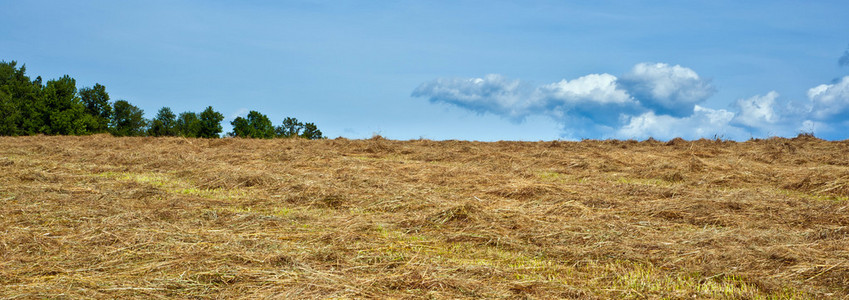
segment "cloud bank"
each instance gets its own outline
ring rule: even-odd
[[[445,103],[482,114],[495,114],[519,123],[529,116],[546,115],[562,125],[562,137],[571,138],[669,139],[679,137],[690,139],[705,138],[724,138],[741,140],[753,137],[788,136],[811,131],[832,131],[849,129],[849,75],[831,84],[823,84],[809,89],[807,101],[795,102],[783,100],[777,92],[773,91],[732,102],[729,109],[713,109],[700,105],[717,91],[708,78],[704,78],[690,68],[662,63],[639,63],[620,77],[606,73],[585,75],[574,79],[545,84],[534,84],[496,74],[487,75],[481,78],[442,78],[423,83],[412,92],[413,97],[426,98],[433,103]]]
[[[651,64],[641,63],[635,66],[630,73],[625,74],[618,82],[645,106],[658,113],[681,117],[687,116],[693,113],[695,105],[702,102],[715,93],[715,89],[710,85],[709,81],[701,78],[695,71],[678,65],[672,66],[662,63]]]
[[[738,137],[746,133],[740,129],[729,125],[736,114],[726,110],[715,110],[695,105],[691,115],[684,117],[676,117],[668,115],[657,115],[653,110],[638,116],[632,116],[628,118],[628,122],[618,129],[612,137],[622,139],[646,139],[650,137],[658,139],[668,140],[677,137],[692,139],[705,137],[712,138]]]

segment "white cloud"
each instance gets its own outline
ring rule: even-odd
[[[638,103],[624,90],[618,88],[616,76],[606,74],[591,74],[574,79],[570,81],[565,79],[558,82],[538,87],[538,93],[543,96],[551,109],[553,117],[564,120],[570,117],[587,118],[598,124],[609,125],[615,125],[623,115],[633,113],[640,109]]]
[[[609,74],[591,74],[576,79],[536,86],[516,80],[509,80],[500,75],[488,75],[482,78],[450,79],[439,79],[422,84],[413,93],[413,97],[427,97],[432,102],[443,102],[481,113],[491,113],[515,120],[521,120],[530,115],[548,115],[557,119],[566,118],[570,116],[585,117],[605,123],[617,120],[622,112],[634,110],[637,104],[625,91],[617,88],[616,77]]]
[[[739,111],[737,115],[734,119],[734,123],[753,128],[758,128],[767,127],[772,125],[779,121],[780,117],[775,109],[776,99],[780,95],[776,92],[772,91],[763,96],[756,96],[746,99],[740,99],[736,101],[734,105]]]
[[[803,132],[808,132],[813,131],[813,127],[822,128],[827,128],[827,126],[813,126],[814,122],[809,121],[805,123],[809,117],[811,104],[805,103],[792,102],[779,99],[779,93],[772,91],[762,96],[757,95],[747,99],[739,99],[732,106],[737,109],[737,114],[732,122],[732,125],[740,126],[746,129],[754,136],[789,136]]]
[[[489,74],[482,78],[450,79],[438,79],[420,85],[413,93],[413,97],[427,97],[432,102],[444,102],[482,113],[492,113],[518,120],[523,119],[533,111],[539,109],[541,105],[539,96],[535,95],[533,90],[526,88],[519,80],[509,80],[498,74]]]
[[[583,134],[584,133],[609,134],[625,123],[630,127],[622,128],[621,133],[632,132],[638,136],[644,133],[656,133],[664,135],[662,127],[651,127],[651,123],[688,123],[676,125],[685,126],[695,122],[710,122],[710,118],[716,118],[720,111],[709,110],[695,105],[713,93],[713,87],[690,69],[676,65],[640,63],[627,75],[629,79],[624,85],[616,76],[607,73],[587,75],[570,80],[564,79],[555,83],[535,85],[493,74],[478,78],[437,79],[422,84],[413,91],[412,96],[428,98],[430,102],[450,104],[479,113],[491,113],[516,121],[520,121],[531,115],[543,115],[551,117],[564,126],[564,132]],[[629,87],[644,97],[639,101],[631,96],[635,93]],[[734,117],[733,113],[722,110],[730,115],[724,126]],[[695,112],[700,114],[691,118],[684,118]],[[681,128],[672,128],[670,133]]]
[[[651,137],[664,140],[680,137],[687,139],[710,138],[716,137],[730,139],[740,139],[746,137],[746,133],[742,129],[729,125],[736,113],[721,109],[715,110],[695,105],[691,116],[680,118],[667,115],[658,115],[651,111],[638,116],[633,116],[628,119],[627,123],[615,132],[614,137],[627,139],[631,138],[644,139]]]
[[[585,102],[592,102],[602,104],[613,103],[622,104],[634,101],[626,91],[617,88],[617,78],[612,75],[604,73],[605,74],[591,74],[571,80],[571,81],[564,79],[559,82],[545,85],[541,88],[547,95],[553,99],[575,104]]]
[[[849,126],[849,75],[831,84],[818,85],[808,91],[809,102],[799,103],[782,100],[776,91],[735,101],[731,106],[732,110],[706,108],[698,104],[715,92],[709,81],[702,78],[693,70],[677,65],[640,63],[620,79],[608,73],[586,75],[574,79],[539,85],[508,79],[500,75],[488,75],[481,78],[439,79],[421,84],[413,93],[413,97],[425,97],[435,103],[446,103],[481,113],[490,113],[519,122],[532,115],[550,117],[563,127],[563,136],[577,138],[594,137],[670,139],[676,137],[692,139],[719,137],[738,140],[753,137],[788,136],[803,132],[841,135]]]
[[[714,87],[710,84],[709,80],[703,79],[693,70],[679,65],[670,66],[664,63],[639,63],[627,74],[623,75],[619,82],[622,86],[644,106],[660,114],[666,114],[680,117],[688,115],[692,112],[696,104],[700,103],[715,93]]]
[[[808,96],[811,103],[811,117],[817,120],[826,121],[835,121],[840,118],[845,119],[849,112],[849,76],[845,76],[835,84],[823,84],[813,88],[808,91]]]

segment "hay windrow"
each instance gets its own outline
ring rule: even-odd
[[[828,142],[808,136],[736,142],[716,140],[538,142],[394,141],[377,136],[369,140],[276,140],[153,138],[119,138],[96,135],[85,137],[0,137],[0,298],[540,298],[669,298],[780,299],[849,298],[849,141]]]

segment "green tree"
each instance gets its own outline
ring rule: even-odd
[[[228,133],[228,136],[235,137],[250,137],[251,132],[251,126],[246,118],[239,116],[234,119],[231,123],[233,130],[232,132]]]
[[[222,130],[221,121],[223,121],[224,117],[220,112],[214,111],[212,107],[208,106],[203,112],[201,112],[199,117],[200,121],[200,127],[198,133],[198,137],[207,138],[218,138]]]
[[[239,137],[260,138],[269,139],[275,137],[275,129],[267,116],[256,111],[250,111],[246,117],[247,118],[238,117],[230,123],[233,127],[233,132],[230,133],[231,136]]]
[[[256,111],[252,111],[247,115],[247,119],[253,129],[255,133],[252,137],[259,138],[270,139],[275,137],[275,129],[271,121],[267,116]]]
[[[176,129],[177,135],[185,137],[193,138],[199,136],[200,128],[200,120],[197,114],[193,112],[182,112],[178,117],[176,121]]]
[[[18,123],[20,119],[20,114],[13,102],[11,96],[5,92],[1,87],[0,90],[0,117],[0,135],[18,135]]]
[[[143,110],[135,106],[124,100],[119,100],[114,103],[114,108],[111,125],[111,131],[114,136],[143,136],[148,122],[143,118]]]
[[[282,122],[280,126],[276,127],[276,135],[279,137],[294,137],[299,136],[300,132],[304,129],[304,124],[298,121],[296,118],[286,117]]]
[[[57,79],[48,81],[41,95],[41,100],[45,105],[41,107],[42,111],[43,122],[46,126],[46,131],[42,132],[49,134],[76,135],[88,133],[87,127],[92,121],[91,116],[85,114],[85,107],[77,94],[76,84],[74,79],[67,75]]]
[[[148,130],[148,135],[153,136],[175,136],[178,134],[177,129],[177,123],[176,116],[169,107],[162,107],[158,112],[156,117],[151,122],[150,127]]]
[[[3,120],[4,126],[0,134],[5,135],[28,135],[42,133],[47,133],[47,127],[44,123],[45,117],[42,116],[45,110],[43,100],[40,96],[43,88],[40,77],[32,81],[25,74],[26,69],[24,65],[17,69],[15,61],[8,62],[4,61],[0,61],[0,91],[6,94],[2,104],[4,112],[2,116]]]
[[[20,111],[13,95],[15,92],[15,85],[19,76],[23,75],[16,66],[16,61],[7,62],[5,61],[0,61],[0,118],[0,135],[20,135],[19,125],[22,120]],[[30,79],[26,78],[27,84]]]
[[[109,102],[110,98],[103,85],[97,84],[90,88],[83,88],[79,90],[80,97],[85,106],[85,112],[93,117],[94,122],[90,126],[89,131],[95,133],[106,132],[109,126],[109,122],[112,112],[112,107]]]
[[[314,123],[308,123],[304,124],[304,131],[300,136],[307,139],[313,140],[318,139],[322,139],[324,138],[321,131],[320,131]]]

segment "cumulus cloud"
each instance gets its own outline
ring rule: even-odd
[[[774,124],[779,121],[779,116],[775,106],[779,93],[772,91],[763,96],[756,96],[746,99],[739,99],[733,105],[739,110],[733,121],[737,124],[752,128],[759,128],[768,126]]]
[[[616,83],[617,78],[614,75],[606,74],[592,74],[575,79],[571,81],[564,79],[559,82],[546,85],[541,88],[553,99],[569,103],[580,104],[578,103],[623,104],[633,102],[631,97],[623,90],[617,88]]]
[[[745,130],[729,125],[736,113],[722,109],[716,110],[694,105],[693,112],[690,116],[681,118],[667,115],[657,115],[652,110],[638,116],[633,116],[628,119],[627,123],[616,131],[613,137],[618,138],[630,139],[634,138],[641,139],[651,138],[666,140],[678,137],[687,139],[708,138],[721,138],[738,139],[745,138],[746,134]]]
[[[677,65],[672,66],[661,63],[642,63],[635,66],[623,79],[607,73],[587,75],[570,80],[566,79],[549,84],[535,85],[517,80],[512,80],[493,73],[480,78],[442,78],[423,83],[413,91],[412,96],[428,98],[431,103],[446,103],[480,113],[492,113],[519,122],[531,115],[545,115],[553,118],[563,125],[564,131],[574,135],[576,126],[581,128],[578,132],[584,133],[609,134],[628,121],[631,126],[625,132],[638,130],[637,124],[641,119],[634,116],[641,116],[647,123],[649,118],[668,123],[675,119],[687,117],[696,111],[705,115],[705,109],[696,105],[714,93],[714,89],[707,80],[703,79],[693,70]],[[646,128],[645,132],[655,132],[658,130]],[[707,117],[692,119],[689,124]],[[679,129],[673,128],[669,132]]]
[[[421,84],[411,95],[415,97],[425,97],[435,103],[447,103],[481,113],[491,113],[519,121],[530,115],[547,115],[557,118],[563,118],[567,116],[583,116],[604,123],[618,120],[620,112],[635,109],[637,104],[624,90],[618,89],[615,76],[608,74],[592,74],[571,80],[563,80],[559,82],[538,86],[516,80],[510,80],[500,75],[491,74],[481,78],[451,79],[438,79]]]
[[[670,139],[676,137],[692,139],[717,137],[740,140],[752,137],[787,136],[802,132],[840,134],[849,128],[849,121],[845,116],[849,115],[849,76],[828,84],[823,84],[810,89],[807,101],[799,103],[781,99],[779,93],[774,91],[733,102],[729,110],[707,108],[699,104],[715,93],[714,87],[690,68],[662,63],[640,63],[620,78],[610,74],[591,74],[569,80],[565,79],[553,83],[537,85],[496,75],[487,75],[481,78],[438,79],[423,83],[411,95],[415,97],[423,97],[434,103],[445,103],[481,113],[491,113],[518,122],[530,116],[549,116],[562,126],[562,136],[569,138],[643,138]]]
[[[715,93],[715,89],[708,80],[701,78],[694,70],[678,65],[671,66],[664,63],[639,63],[630,72],[622,76],[619,83],[635,97],[644,106],[659,114],[666,114],[679,117],[686,116],[692,113],[695,105],[702,102]]]
[[[617,79],[614,75],[606,74],[590,74],[570,81],[565,79],[558,82],[542,86],[538,89],[538,93],[542,96],[545,102],[549,103],[549,107],[556,108],[556,117],[563,117],[564,113],[584,117],[602,124],[612,124],[618,121],[622,114],[627,114],[639,109],[638,104],[627,92],[619,88],[616,83]]]
[[[489,74],[482,78],[473,78],[463,79],[459,78],[449,79],[437,79],[420,85],[413,93],[413,97],[427,97],[432,102],[443,102],[481,113],[492,113],[508,117],[517,120],[521,120],[534,111],[541,109],[538,96],[533,95],[534,91],[526,87],[519,80],[509,80],[498,74]]]
[[[839,118],[845,119],[849,112],[849,75],[833,84],[823,84],[810,89],[807,94],[811,104],[811,117],[816,120],[825,121],[835,121]]]

